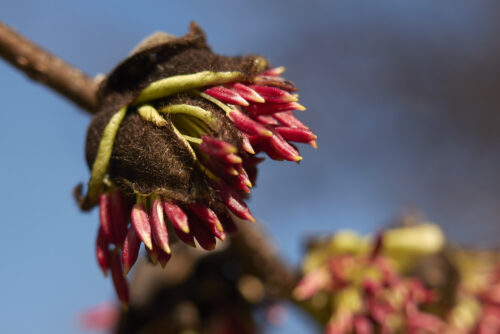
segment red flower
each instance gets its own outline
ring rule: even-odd
[[[383,239],[379,239],[371,253],[363,253],[356,255],[347,253],[333,256],[324,264],[317,267],[305,275],[293,293],[298,300],[305,300],[321,294],[328,297],[331,301],[330,319],[326,326],[325,333],[334,334],[411,333],[438,333],[443,326],[443,322],[437,317],[421,310],[421,306],[434,301],[434,294],[423,285],[419,279],[411,277],[402,277],[393,265],[391,259],[380,253]]]
[[[267,153],[272,159],[298,161],[302,159],[290,141],[308,143],[315,147],[316,136],[293,115],[293,110],[305,110],[297,101],[296,86],[279,76],[285,68],[268,69],[266,61],[262,57],[229,58],[213,54],[205,43],[203,34],[197,26],[192,26],[189,34],[182,38],[139,51],[139,55],[133,55],[109,75],[102,88],[102,107],[89,128],[87,143],[87,159],[92,170],[87,197],[81,200],[82,208],[87,209],[98,203],[101,221],[97,241],[97,259],[103,272],[111,271],[117,293],[124,304],[128,303],[127,285],[124,277],[137,260],[141,242],[152,260],[165,266],[171,255],[170,240],[178,239],[192,246],[197,242],[203,249],[210,250],[216,246],[216,239],[224,241],[227,234],[237,230],[232,217],[255,221],[244,200],[255,183],[257,175],[257,164],[264,160],[254,155],[260,151]],[[140,66],[151,70],[142,77],[136,77]],[[124,82],[130,82],[129,93],[122,87]],[[159,61],[148,66],[143,59]],[[191,68],[197,69],[191,74],[189,61],[194,62]]]

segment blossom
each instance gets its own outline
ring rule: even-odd
[[[427,241],[426,249],[415,250],[410,246],[407,250],[416,255],[438,250],[442,241],[440,235],[436,236],[434,226],[424,224],[418,227],[395,229],[382,234],[373,242],[350,233],[341,233],[328,242],[312,248],[313,257],[308,256],[305,263],[306,272],[294,291],[295,299],[303,301],[311,300],[312,307],[318,306],[320,312],[326,312],[328,318],[325,333],[333,334],[406,333],[438,333],[444,326],[444,322],[438,317],[423,310],[421,306],[433,302],[436,297],[435,293],[426,287],[418,277],[403,274],[402,266],[388,254],[400,245],[395,244],[394,236],[400,238],[409,232],[417,236],[415,240]]]
[[[449,256],[451,262],[454,266],[460,279],[455,289],[454,302],[451,308],[447,313],[446,320],[447,325],[444,333],[475,334],[483,334],[496,333],[500,332],[500,262],[498,259],[498,255],[493,252],[459,249],[461,250],[454,249]]]
[[[110,271],[117,294],[125,305],[129,300],[127,283],[124,277],[137,260],[141,243],[144,245],[151,260],[165,266],[171,256],[171,241],[176,239],[195,247],[195,240],[205,250],[215,249],[217,239],[224,241],[227,234],[237,230],[232,217],[255,221],[245,201],[256,181],[258,165],[263,159],[254,155],[264,151],[271,159],[297,161],[303,159],[292,142],[307,143],[316,148],[316,135],[295,117],[294,110],[306,110],[298,102],[297,89],[293,83],[281,77],[284,67],[270,68],[266,60],[260,56],[226,57],[214,54],[206,44],[204,33],[193,23],[189,33],[180,39],[165,35],[155,35],[145,42],[100,84],[100,109],[92,121],[87,134],[86,157],[92,172],[86,196],[79,198],[82,209],[87,210],[99,204],[100,225],[98,230],[96,252],[99,265],[105,275]]]

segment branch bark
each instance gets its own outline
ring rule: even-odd
[[[55,91],[90,113],[94,113],[97,107],[96,86],[94,80],[76,68],[25,38],[4,23],[0,22],[0,57],[1,57],[24,73],[30,78],[43,84],[51,88]]]

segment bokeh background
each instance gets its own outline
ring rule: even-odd
[[[262,221],[284,257],[292,264],[299,264],[307,236],[349,228],[365,233],[376,231],[404,212],[419,212],[424,218],[441,224],[452,240],[473,245],[500,245],[500,158],[500,41],[500,3],[496,1],[427,0],[413,1],[333,1],[329,0],[235,1],[212,0],[168,1],[58,1],[1,0],[0,19],[89,74],[106,73],[144,37],[159,29],[178,36],[184,34],[190,21],[195,19],[205,30],[215,52],[231,55],[254,53],[265,55],[273,64],[287,66],[286,76],[300,88],[301,102],[309,108],[299,116],[319,135],[319,148],[300,147],[304,159],[300,164],[268,162],[261,164],[260,176],[250,204],[255,216]],[[114,296],[110,280],[102,277],[94,258],[94,240],[98,222],[97,212],[81,214],[71,196],[72,187],[89,179],[83,151],[89,116],[41,85],[29,81],[24,75],[0,60],[0,299],[0,333],[85,333],[76,322],[77,313]],[[283,327],[269,328],[268,333],[309,333],[315,330],[306,318],[291,309]]]

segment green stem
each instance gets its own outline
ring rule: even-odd
[[[218,72],[204,71],[198,73],[174,76],[165,78],[152,83],[141,92],[134,102],[133,105],[141,104],[142,103],[171,95],[177,93],[189,90],[200,88],[205,86],[221,84],[229,82],[236,81],[245,77],[244,73],[238,72]]]
[[[149,105],[144,105],[138,108],[138,113],[144,120],[149,121],[156,125],[156,126],[161,127],[166,126],[167,122],[158,112],[153,106]]]
[[[189,151],[191,154],[194,160],[197,161],[197,156],[196,154],[189,143],[184,137],[182,133],[176,128],[174,124],[171,124],[172,127],[174,132],[181,141]]]
[[[99,146],[96,158],[93,164],[91,176],[89,182],[89,187],[87,196],[87,200],[94,201],[98,195],[98,194],[102,192],[103,182],[105,176],[107,172],[108,167],[113,148],[115,138],[118,130],[127,112],[127,105],[113,115],[104,130]]]
[[[175,105],[170,105],[159,110],[160,112],[164,113],[168,113],[177,114],[175,113],[187,114],[200,119],[210,126],[214,126],[216,123],[216,119],[212,116],[210,112],[200,107],[190,105],[186,104],[177,104]]]
[[[187,135],[182,135],[188,142],[192,142],[192,143],[200,145],[202,142],[203,141],[199,138],[194,137]]]
[[[195,94],[200,96],[209,101],[213,103],[223,110],[223,111],[227,113],[232,110],[229,106],[217,99],[207,94],[202,92],[196,91]]]

